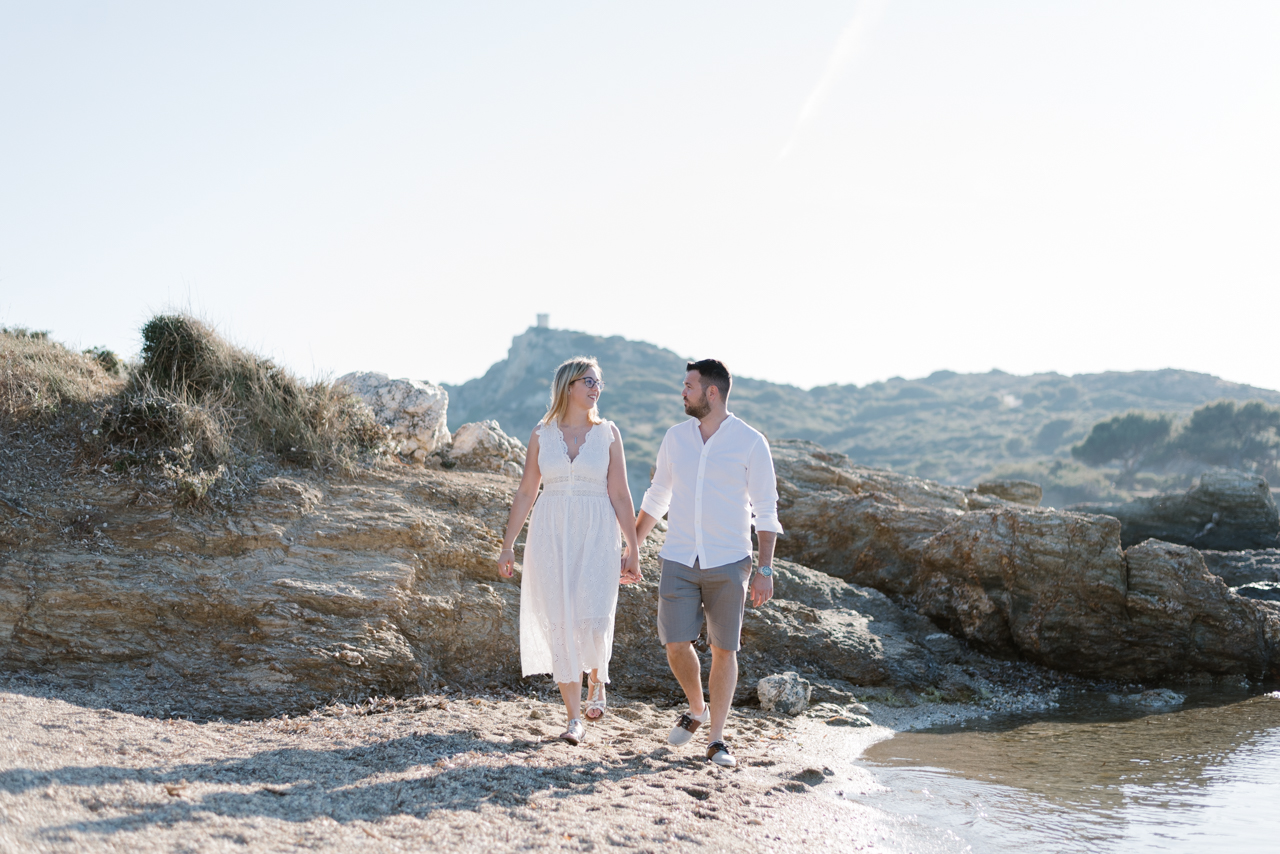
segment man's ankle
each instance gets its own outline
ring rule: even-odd
[[[694,712],[692,702],[690,705],[690,714],[701,722],[706,722],[709,718],[709,706],[704,702],[700,711]]]

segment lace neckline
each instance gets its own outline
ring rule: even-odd
[[[569,449],[564,434],[559,422],[555,422],[554,425],[556,434],[560,448],[570,466],[573,466],[590,444],[593,435],[597,432],[596,428],[603,426],[606,422],[602,422],[592,425],[586,433],[576,456],[570,456]]]

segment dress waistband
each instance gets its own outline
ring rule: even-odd
[[[587,482],[579,482],[575,483],[562,483],[543,487],[543,495],[549,495],[571,497],[608,497],[608,492],[605,486],[597,483]]]

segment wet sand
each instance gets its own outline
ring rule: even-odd
[[[875,783],[850,761],[867,745],[893,734],[891,727],[831,727],[820,719],[779,717],[751,709],[734,710],[727,733],[740,763],[736,769],[720,769],[704,759],[705,736],[679,749],[666,745],[666,734],[681,710],[611,697],[607,718],[588,725],[587,741],[575,748],[556,739],[564,724],[563,706],[532,695],[434,695],[328,707],[298,718],[203,723],[126,714],[127,703],[105,693],[10,679],[0,691],[0,851],[349,851],[595,850],[876,851],[906,850],[900,819],[840,796]],[[898,728],[949,712],[932,706],[924,710],[886,710]]]

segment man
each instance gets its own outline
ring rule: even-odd
[[[637,520],[637,538],[642,543],[657,522],[669,509],[668,532],[661,552],[662,568],[659,590],[658,629],[672,671],[688,698],[689,708],[669,734],[670,744],[686,744],[701,725],[709,722],[707,758],[726,768],[737,764],[722,736],[738,677],[737,654],[748,587],[754,608],[773,597],[772,560],[777,535],[782,532],[777,516],[776,478],[766,439],[727,410],[732,377],[724,364],[714,358],[688,363],[683,392],[685,411],[693,418],[669,429],[661,443],[651,486],[645,494]],[[710,704],[704,703],[700,662],[693,648],[705,617],[712,659],[709,677]],[[754,520],[759,547],[760,568],[753,575],[750,532]],[[639,569],[623,580],[639,580]]]

